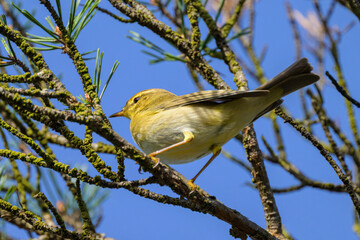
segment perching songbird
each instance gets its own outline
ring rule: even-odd
[[[201,91],[180,96],[163,89],[150,89],[139,92],[129,99],[122,110],[109,117],[125,116],[131,120],[130,127],[132,136],[141,149],[155,161],[170,164],[183,164],[199,159],[211,153],[213,154],[211,158],[195,177],[188,182],[192,187],[195,180],[200,174],[221,151],[221,147],[236,135],[245,127],[281,104],[283,100],[281,98],[297,90],[319,81],[319,76],[311,72],[312,67],[304,57],[290,66],[274,78],[252,91],[218,90]]]

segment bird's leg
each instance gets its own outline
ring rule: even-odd
[[[183,139],[182,141],[169,146],[154,152],[149,154],[148,156],[154,161],[156,162],[154,168],[157,167],[160,161],[160,159],[155,157],[157,156],[157,155],[174,148],[190,142],[194,139],[194,135],[189,131],[184,131],[183,133],[184,137],[184,141]]]
[[[191,193],[193,190],[194,192],[195,186],[194,182],[197,178],[208,166],[220,153],[221,151],[221,147],[217,145],[213,145],[211,149],[213,154],[206,164],[202,167],[202,168],[192,179],[188,181],[188,183],[191,187],[192,189]]]

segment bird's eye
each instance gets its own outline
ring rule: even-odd
[[[136,103],[138,102],[140,98],[139,97],[135,97],[137,98],[134,98],[133,102]]]

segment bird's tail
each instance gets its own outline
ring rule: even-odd
[[[308,62],[307,58],[302,58],[294,63],[286,69],[269,81],[257,88],[256,90],[268,90],[271,92],[279,92],[280,94],[278,99],[291,93],[299,89],[307,86],[314,83],[319,80],[319,76],[311,72],[313,68]]]
[[[307,86],[314,83],[319,80],[319,76],[311,72],[313,68],[308,62],[307,58],[302,58],[290,66],[272,79],[259,87],[255,90],[268,90],[269,94],[264,98],[262,100],[268,103],[268,106],[256,115],[252,122],[254,121],[263,115],[269,112],[281,104],[283,101],[281,98],[299,89]]]

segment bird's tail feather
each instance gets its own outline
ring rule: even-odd
[[[271,90],[269,91],[281,89],[281,97],[285,96],[299,89],[309,85],[319,80],[319,76],[311,72],[313,68],[308,62],[307,58],[302,58],[290,66],[272,79],[259,87],[255,90]]]

